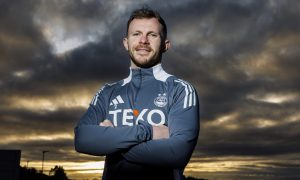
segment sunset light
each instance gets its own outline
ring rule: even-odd
[[[155,122],[164,122],[171,129],[179,124],[177,131],[165,129],[165,133],[184,143],[173,146],[173,141],[167,144],[171,153],[165,153],[174,160],[182,159],[177,150],[189,155],[190,151],[181,144],[195,147],[183,175],[201,179],[216,180],[296,180],[300,179],[300,12],[300,1],[294,0],[181,0],[163,1],[83,0],[73,1],[69,0],[11,1],[0,1],[0,122],[0,163],[6,156],[6,152],[13,151],[15,166],[19,169],[19,158],[23,171],[34,168],[37,174],[42,172],[48,176],[54,167],[62,167],[70,180],[101,180],[104,169],[105,156],[96,156],[118,152],[131,162],[142,163],[129,158],[142,160],[145,156],[141,153],[139,143],[153,142],[153,131],[142,129],[148,136],[139,135],[140,131],[132,131],[140,128],[133,127],[120,135],[121,143],[116,135],[106,136],[112,127],[98,128],[99,122],[108,119],[124,126],[136,125],[132,121],[145,120]],[[127,83],[136,81],[129,80],[131,62],[123,43],[127,36],[127,22],[131,11],[142,6],[147,6],[160,12],[166,22],[168,31],[167,38],[171,43],[170,49],[162,55],[161,67],[171,76],[163,74],[155,76],[155,80],[160,79],[169,87],[177,83],[169,81],[172,77],[187,80],[193,87],[178,89],[179,85],[169,88],[149,83],[151,88],[137,88]],[[199,137],[187,138],[190,143],[185,143],[184,133],[197,134],[194,122],[193,127],[185,128],[198,119],[183,115],[189,111],[199,112]],[[84,148],[90,148],[93,155],[81,154],[74,138],[80,128],[89,138],[80,138]],[[158,157],[164,162],[164,143],[160,146],[157,151],[149,151],[151,161]],[[177,107],[184,98],[189,107],[179,112]],[[153,97],[141,92],[160,87]],[[91,123],[94,131],[76,127],[80,123],[85,125]],[[161,34],[150,33],[156,41],[158,46],[161,42]],[[124,93],[114,88],[120,84],[129,87]],[[144,53],[151,54],[151,49],[138,46],[132,50],[143,49]],[[199,108],[192,109],[198,105],[193,98],[196,93],[199,97]],[[147,84],[145,76],[141,76],[139,85]],[[106,85],[108,92],[97,93]],[[140,103],[140,99],[150,104],[151,108]],[[111,143],[114,149],[117,143],[118,149],[109,150]],[[131,138],[130,143],[124,142],[127,137]],[[168,115],[175,111],[177,116]],[[118,141],[114,141],[112,137],[117,137]],[[131,94],[131,89],[138,89]],[[0,165],[0,180],[2,170]],[[167,115],[162,112],[163,107]],[[6,160],[2,167],[7,165]],[[90,113],[86,114],[88,107]],[[88,122],[81,120],[87,118]],[[90,147],[85,145],[91,143]]]
[[[99,178],[103,172],[104,165],[104,161],[92,162],[62,162],[56,161],[58,162],[52,161],[47,161],[46,159],[44,170],[46,174],[49,174],[50,170],[56,166],[62,166],[65,170],[68,176],[73,179],[90,178],[90,179]],[[40,161],[29,161],[29,167],[34,167],[40,171],[41,167],[42,162]],[[27,166],[27,161],[22,161],[20,166]]]

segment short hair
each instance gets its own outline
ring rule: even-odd
[[[128,31],[130,23],[135,19],[140,19],[145,18],[149,19],[152,18],[156,18],[158,21],[162,26],[162,34],[160,34],[163,39],[166,39],[167,37],[167,28],[166,24],[164,20],[159,13],[160,12],[155,11],[150,8],[146,6],[136,10],[132,11],[131,15],[127,23],[127,34],[128,36]]]

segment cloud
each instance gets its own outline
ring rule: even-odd
[[[147,0],[142,1],[138,4],[134,1],[108,1],[81,0],[67,1],[28,1],[24,2],[10,1],[0,1],[0,102],[1,139],[5,139],[6,144],[0,144],[0,148],[22,148],[24,159],[40,159],[40,152],[47,148],[67,160],[83,161],[74,151],[71,137],[74,126],[84,112],[96,91],[106,82],[110,83],[125,78],[128,74],[129,58],[122,45],[122,39],[126,32],[126,21],[131,10],[146,4],[161,12],[168,26],[168,35],[172,44],[171,48],[163,57],[163,65],[168,72],[193,83],[200,96],[201,110],[201,129],[199,141],[193,156],[211,158],[209,162],[216,162],[216,158],[241,157],[250,156],[257,159],[263,158],[264,163],[269,158],[279,159],[277,161],[265,163],[261,169],[268,169],[272,166],[280,168],[283,174],[292,164],[281,160],[299,152],[299,88],[299,71],[300,67],[299,56],[300,5],[298,1],[273,0],[263,1],[197,0],[164,2]],[[250,172],[258,167],[245,164],[238,170]],[[291,167],[291,172],[296,172],[297,168]],[[94,160],[93,157],[83,156],[89,160]],[[51,139],[44,139],[47,135]]]

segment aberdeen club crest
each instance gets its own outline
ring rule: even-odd
[[[154,104],[158,107],[163,107],[167,105],[168,101],[166,95],[166,93],[162,93],[164,94],[158,94],[158,98],[157,96],[154,100]]]

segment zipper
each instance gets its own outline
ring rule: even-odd
[[[140,68],[139,70],[139,74],[138,78],[139,78],[138,86],[136,90],[136,94],[135,95],[133,104],[135,108],[136,103],[139,93],[140,90],[142,85],[144,76]]]

